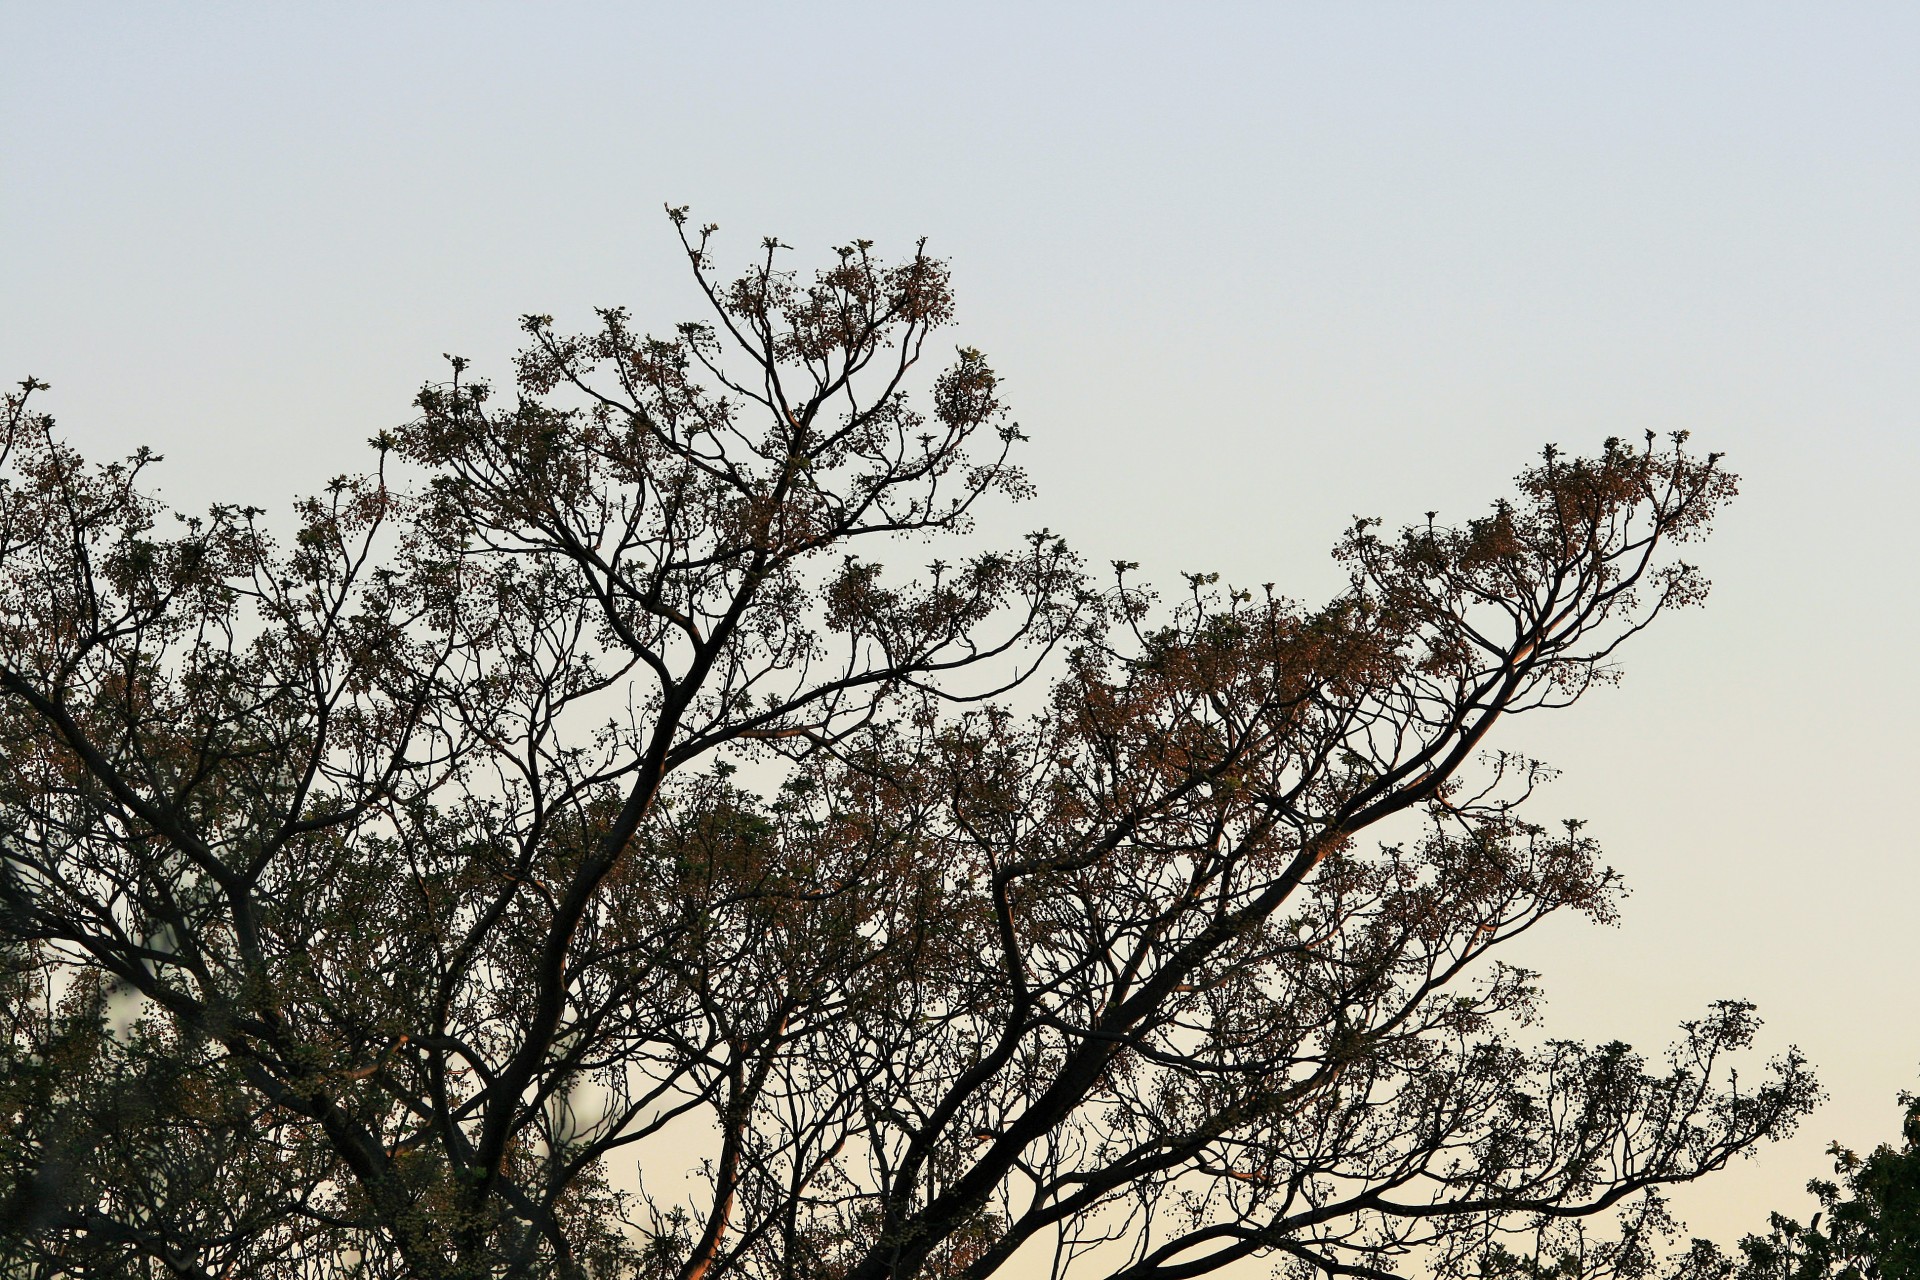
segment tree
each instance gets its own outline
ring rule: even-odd
[[[1733,1257],[1712,1241],[1695,1238],[1688,1247],[1663,1257],[1660,1250],[1681,1230],[1657,1197],[1640,1204],[1614,1239],[1589,1240],[1576,1222],[1542,1223],[1526,1252],[1515,1252],[1498,1241],[1481,1257],[1481,1275],[1529,1280],[1598,1280],[1619,1276],[1659,1276],[1663,1280],[1909,1280],[1920,1275],[1920,1097],[1904,1092],[1898,1098],[1906,1110],[1902,1145],[1882,1144],[1865,1158],[1836,1142],[1828,1146],[1839,1180],[1813,1179],[1807,1187],[1820,1206],[1806,1225],[1778,1211],[1769,1215],[1768,1233],[1743,1236]]]
[[[21,1236],[5,1255],[9,1277],[143,1274],[127,1262],[144,1257],[169,1274],[201,1276],[260,1274],[263,1264],[299,1251],[322,1252],[343,1243],[293,1198],[317,1180],[288,1174],[287,1165],[304,1159],[302,1135],[285,1118],[235,1086],[230,1067],[182,1048],[152,1020],[115,1035],[100,1034],[111,1000],[97,973],[83,973],[67,985],[57,1008],[46,1007],[51,967],[15,943],[8,947],[11,1026],[0,1105],[9,1122],[0,1157],[0,1219]]]
[[[1807,1185],[1821,1207],[1805,1226],[1780,1212],[1771,1213],[1767,1235],[1747,1235],[1739,1244],[1737,1261],[1726,1266],[1741,1280],[1913,1280],[1920,1277],[1920,1096],[1903,1092],[1898,1099],[1905,1110],[1901,1144],[1883,1144],[1864,1157],[1836,1142],[1829,1146],[1838,1180],[1815,1179]]]
[[[1705,1173],[1794,1124],[1816,1091],[1797,1054],[1736,1090],[1725,1074],[1756,1028],[1749,1006],[1724,1002],[1687,1026],[1665,1060],[1537,1036],[1534,975],[1488,955],[1555,912],[1611,919],[1619,880],[1575,821],[1551,829],[1524,815],[1544,766],[1484,746],[1498,719],[1566,705],[1615,676],[1618,645],[1707,586],[1671,549],[1703,534],[1736,481],[1678,439],[1542,459],[1488,515],[1459,524],[1355,522],[1336,547],[1351,585],[1318,609],[1195,574],[1163,603],[1122,563],[1097,577],[1051,532],[988,551],[966,537],[982,502],[1028,495],[992,368],[970,347],[920,390],[918,368],[953,307],[946,266],[921,250],[889,266],[858,241],[810,279],[782,269],[776,241],[731,282],[715,272],[707,229],[672,214],[711,318],[646,337],[617,309],[577,337],[535,315],[507,398],[454,362],[408,424],[373,440],[377,465],[299,504],[286,538],[254,506],[170,516],[145,488],[153,454],[93,467],[60,442],[30,380],[7,404],[0,538],[0,855],[14,1116],[6,1153],[14,1267],[52,1275],[84,1255],[134,1275],[985,1277],[1022,1253],[1141,1280],[1179,1280],[1257,1256],[1328,1275],[1383,1275],[1408,1258],[1457,1273],[1502,1232],[1596,1214]],[[916,575],[889,574],[876,555],[903,542],[950,548]]]

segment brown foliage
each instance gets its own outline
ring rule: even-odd
[[[1568,703],[1613,675],[1616,648],[1666,609],[1698,602],[1706,582],[1668,549],[1702,534],[1735,481],[1677,440],[1541,460],[1490,515],[1462,526],[1355,524],[1336,549],[1351,586],[1319,609],[1197,576],[1164,607],[1120,564],[1102,585],[1053,534],[891,575],[868,548],[965,534],[977,503],[1028,493],[990,366],[968,348],[917,397],[911,379],[953,306],[946,266],[921,252],[890,266],[857,242],[811,279],[781,270],[778,244],[733,282],[714,275],[709,235],[673,214],[712,318],[652,338],[615,310],[577,337],[533,316],[510,397],[454,369],[420,394],[416,420],[374,440],[379,466],[300,504],[286,539],[253,507],[172,518],[140,488],[152,456],[91,468],[59,442],[23,392],[7,401],[0,513],[0,852],[17,1123],[5,1152],[19,1263],[51,1274],[88,1249],[185,1274],[987,1276],[1025,1247],[1142,1280],[1173,1280],[1260,1255],[1331,1273],[1378,1274],[1409,1255],[1458,1270],[1499,1231],[1584,1214],[1707,1171],[1793,1123],[1814,1093],[1797,1057],[1736,1093],[1718,1080],[1755,1025],[1745,1005],[1719,1005],[1656,1067],[1624,1048],[1529,1040],[1533,977],[1486,954],[1557,911],[1610,918],[1618,882],[1576,823],[1551,831],[1521,815],[1542,768],[1482,745],[1501,716]],[[178,1106],[101,1110],[110,1083],[159,1072]],[[189,1166],[157,1209],[139,1155],[164,1145]],[[54,1138],[116,1124],[123,1140],[90,1156]]]

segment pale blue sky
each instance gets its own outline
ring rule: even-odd
[[[1829,1137],[1867,1144],[1894,1133],[1893,1090],[1920,1077],[1920,863],[1910,817],[1917,703],[1912,498],[1920,447],[1920,6],[1731,4],[1165,5],[25,5],[0,10],[0,376],[40,375],[72,440],[95,455],[154,444],[176,500],[277,499],[362,462],[361,441],[407,415],[410,393],[453,350],[502,372],[523,311],[585,321],[589,306],[621,302],[659,328],[692,310],[660,205],[689,202],[743,253],[769,232],[812,251],[860,235],[900,249],[921,234],[956,263],[964,340],[989,351],[1029,432],[1040,498],[1017,518],[1063,530],[1097,562],[1125,555],[1160,573],[1202,567],[1314,597],[1337,585],[1325,549],[1352,514],[1468,513],[1490,500],[1545,440],[1591,449],[1605,434],[1688,428],[1747,477],[1746,494],[1701,556],[1719,585],[1709,610],[1676,618],[1637,647],[1623,688],[1507,737],[1568,770],[1544,808],[1587,816],[1636,890],[1621,929],[1564,928],[1538,944],[1556,1030],[1654,1044],[1712,997],[1745,995],[1820,1065],[1834,1097],[1802,1137],[1682,1199],[1697,1227],[1727,1239],[1798,1199]]]

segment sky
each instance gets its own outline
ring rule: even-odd
[[[0,378],[41,377],[68,439],[96,458],[156,447],[165,496],[190,509],[220,498],[271,505],[366,464],[366,438],[409,417],[409,398],[457,352],[504,380],[523,312],[584,326],[606,304],[661,330],[697,309],[661,206],[687,203],[740,256],[777,234],[804,265],[857,236],[900,254],[921,237],[953,263],[962,307],[952,338],[987,351],[1025,430],[1038,498],[997,521],[1064,532],[1094,563],[1133,558],[1163,582],[1195,569],[1313,600],[1341,585],[1327,549],[1353,515],[1467,517],[1495,499],[1545,442],[1591,451],[1607,436],[1685,430],[1744,477],[1743,495],[1696,557],[1717,583],[1709,607],[1668,619],[1628,652],[1626,681],[1565,714],[1508,724],[1504,740],[1563,769],[1539,812],[1585,817],[1633,889],[1619,928],[1564,924],[1521,957],[1544,971],[1551,1031],[1657,1048],[1713,998],[1748,997],[1769,1021],[1764,1045],[1805,1049],[1831,1096],[1798,1137],[1675,1198],[1696,1231],[1730,1241],[1778,1208],[1805,1212],[1830,1139],[1864,1147],[1896,1134],[1895,1090],[1920,1084],[1920,864],[1908,815],[1916,765],[1914,494],[1920,451],[1920,6],[1732,4],[465,4],[5,5],[0,21]]]

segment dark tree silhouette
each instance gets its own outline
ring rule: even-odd
[[[1496,1240],[1481,1258],[1480,1275],[1515,1280],[1758,1280],[1920,1280],[1920,1097],[1903,1092],[1898,1098],[1905,1111],[1901,1142],[1882,1144],[1865,1157],[1836,1142],[1829,1145],[1837,1180],[1813,1179],[1806,1188],[1820,1206],[1805,1225],[1780,1211],[1770,1214],[1767,1233],[1744,1236],[1731,1256],[1716,1243],[1696,1237],[1687,1248],[1665,1252],[1681,1230],[1657,1195],[1643,1201],[1625,1218],[1623,1230],[1609,1237],[1590,1237],[1576,1221],[1541,1220],[1524,1250],[1516,1250]]]
[[[1905,1113],[1900,1142],[1883,1144],[1864,1157],[1836,1142],[1829,1147],[1837,1180],[1815,1179],[1807,1187],[1820,1206],[1805,1226],[1779,1211],[1771,1214],[1767,1234],[1746,1236],[1739,1244],[1737,1259],[1725,1265],[1740,1280],[1920,1280],[1920,1097],[1903,1093],[1899,1099]]]
[[[1122,564],[1098,578],[1052,533],[984,551],[965,535],[981,502],[1027,494],[992,370],[971,348],[920,386],[926,344],[953,311],[946,267],[923,252],[886,266],[860,241],[811,279],[781,269],[777,243],[733,281],[715,274],[709,234],[673,214],[711,318],[650,338],[616,309],[579,337],[532,316],[512,395],[496,396],[457,359],[409,424],[374,440],[379,465],[300,504],[285,537],[252,506],[174,517],[145,488],[153,455],[88,466],[21,393],[7,400],[0,512],[0,874],[9,1060],[4,1168],[10,1274],[473,1276],[985,1277],[1017,1258],[1136,1280],[1179,1280],[1257,1256],[1334,1276],[1473,1267],[1498,1233],[1599,1213],[1712,1170],[1799,1118],[1815,1090],[1797,1055],[1726,1083],[1756,1024],[1746,1005],[1714,1006],[1659,1060],[1534,1033],[1534,976],[1488,955],[1554,912],[1610,918],[1619,884],[1577,822],[1550,829],[1523,815],[1542,768],[1486,744],[1502,717],[1567,705],[1612,676],[1619,644],[1707,587],[1671,549],[1704,533],[1735,480],[1677,439],[1541,459],[1488,515],[1459,525],[1355,523],[1336,548],[1351,586],[1317,609],[1199,575],[1161,603]],[[876,557],[906,544],[949,557],[902,575]]]

